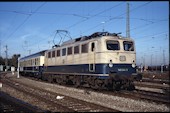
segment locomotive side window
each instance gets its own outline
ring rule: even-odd
[[[30,66],[32,66],[32,60],[30,60]]]
[[[63,48],[62,51],[62,56],[65,56],[66,54],[66,48]]]
[[[32,61],[30,60],[29,59],[30,63],[30,67],[32,65]]]
[[[95,42],[91,43],[91,51],[93,52],[95,48],[95,43],[93,43]]]
[[[40,61],[39,57],[38,59],[37,57],[37,65],[39,65]]]
[[[34,64],[37,65],[37,59],[35,57],[34,61],[35,59]]]
[[[51,58],[51,52],[48,52],[48,58]]]
[[[36,58],[35,61],[35,65],[38,65],[38,58]]]
[[[109,50],[120,50],[119,42],[117,41],[112,40],[108,40],[106,43],[108,51]]]
[[[61,56],[60,55],[60,50],[57,50],[57,57]]]
[[[79,52],[79,46],[75,46],[74,49],[74,54],[78,54]]]
[[[82,47],[81,52],[83,53],[87,53],[88,51],[88,44],[83,44]]]
[[[28,60],[28,66],[30,66],[30,60]]]
[[[55,57],[55,51],[52,51],[52,57]]]
[[[37,65],[39,65],[39,58],[37,58]]]
[[[68,47],[67,55],[73,54],[72,53],[72,47]]]
[[[124,50],[127,51],[134,51],[134,47],[133,42],[125,41],[123,42],[124,48]]]

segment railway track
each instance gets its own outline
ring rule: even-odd
[[[168,93],[168,95],[166,94],[158,93],[149,91],[139,90],[137,89],[133,91],[124,91],[126,90],[122,91],[111,92],[109,91],[97,91],[95,92],[106,94],[111,96],[115,96],[128,98],[136,100],[142,100],[150,102],[154,102],[160,104],[164,104],[168,106],[170,105],[170,98]]]
[[[132,91],[125,91],[127,90],[117,91],[113,92],[104,90],[95,90],[83,87],[79,87],[81,88],[77,88],[75,89],[79,92],[83,91],[89,94],[86,96],[91,95],[100,95],[102,96],[103,94],[109,96],[107,97],[119,98],[123,98],[121,97],[128,99],[128,100],[132,100],[140,102],[153,103],[153,101],[155,106],[155,104],[158,105],[169,106],[169,94],[161,93],[156,93],[151,91],[147,91],[136,89],[138,90]],[[23,84],[27,84],[29,88],[33,80],[37,80],[35,79],[31,80],[27,80],[31,78],[27,77],[26,78],[21,76],[21,79],[13,78],[8,78],[8,80],[11,80],[16,82],[16,86],[18,84],[22,85]],[[53,84],[51,84],[45,81],[39,80],[34,84],[39,84],[38,86],[39,88],[43,87],[41,85],[45,86],[48,85],[49,86],[53,86],[50,88],[60,88],[60,86]],[[122,109],[118,107],[120,106],[114,107],[109,106],[110,109],[111,107],[113,111],[122,111]],[[72,89],[74,90],[73,86],[67,85],[61,86],[61,87],[65,89]],[[58,95],[62,96],[65,95],[65,93],[60,93],[60,94],[54,93],[55,97],[54,95],[51,99],[56,99],[57,94]],[[55,92],[56,91],[52,89],[48,89],[48,86],[47,88],[44,89],[50,92],[49,93]],[[103,104],[99,104],[100,108],[104,107],[102,106],[108,107]],[[74,109],[76,110],[73,111],[76,111],[81,112],[81,110]],[[95,102],[87,101],[89,103],[95,103],[97,102]],[[22,82],[23,80],[26,81],[28,81],[28,83]],[[73,99],[74,99],[78,97],[73,96],[72,95]],[[79,106],[79,104],[75,104],[75,108],[77,106]],[[64,97],[65,100],[67,96],[70,96],[70,94]],[[77,98],[79,99],[86,101],[87,100],[81,99],[83,98]],[[61,100],[57,100],[57,101],[61,101],[62,99]],[[60,89],[59,91],[56,92],[60,92]],[[99,112],[101,111],[99,110],[98,110]],[[42,83],[45,82],[47,83]],[[47,84],[45,85],[42,84]],[[118,100],[121,101],[123,100]],[[80,107],[81,109],[81,104]],[[116,109],[118,110],[113,110]],[[11,77],[10,75],[9,77]],[[6,76],[5,78],[7,78]],[[68,92],[67,90],[66,92]],[[109,100],[108,102],[110,102]],[[92,109],[91,111],[93,111]],[[97,111],[96,109],[95,111]],[[105,111],[104,109],[103,111]],[[108,111],[107,109],[106,111]],[[17,83],[18,82],[20,83]],[[57,87],[54,87],[55,86]],[[72,104],[72,101],[71,102]],[[98,101],[97,103],[98,104]],[[134,105],[135,107],[135,104]]]
[[[112,96],[116,96],[130,98],[135,100],[139,100],[139,99],[148,101],[153,102],[155,102],[159,104],[161,103],[162,104],[170,105],[170,97],[168,91],[169,93],[169,86],[165,86],[159,83],[161,85],[151,85],[152,83],[148,85],[149,84],[142,84],[145,82],[136,82],[134,83],[138,86],[141,86],[148,87],[148,86],[152,88],[154,87],[155,88],[164,88],[165,91],[160,93],[161,92],[149,91],[148,89],[148,91],[140,89],[137,89],[133,91],[121,90],[123,91],[117,91],[111,92],[113,91],[100,90],[96,90],[84,87],[80,87],[79,89],[82,89],[86,91],[87,92],[94,91],[100,93],[107,94]],[[28,77],[29,78],[34,80],[38,80],[36,78]],[[67,87],[72,87],[72,85],[63,85]],[[47,81],[43,81],[39,80],[42,82],[46,82]],[[147,81],[146,83],[148,83]],[[153,83],[155,83],[154,81]]]
[[[0,72],[0,75],[1,77],[6,75],[6,74],[10,72]]]
[[[160,93],[149,91],[139,90],[137,89],[136,91],[138,95],[139,93],[139,97],[144,99],[159,103],[164,103],[162,104],[170,105],[170,97],[168,93],[168,95],[166,94]]]
[[[42,110],[36,107],[24,102],[17,99],[13,97],[12,97],[6,93],[5,93],[1,91],[0,94],[0,101],[1,99],[0,104],[0,111],[1,113],[14,112],[48,112],[43,110]]]
[[[155,93],[161,93],[165,95],[169,95],[170,91],[170,86],[167,84],[161,84],[155,83],[141,82],[135,82],[135,86],[137,90],[141,90],[148,91]]]
[[[91,103],[87,102],[81,100],[66,96],[52,92],[39,88],[30,85],[22,84],[24,83],[19,83],[10,79],[5,79],[3,80],[3,84],[4,84],[17,90],[33,97],[35,97],[39,100],[43,101],[49,105],[51,109],[49,110],[56,113],[56,110],[60,112],[93,112],[106,112],[104,111],[113,112],[117,112],[118,110],[113,109],[105,107]],[[64,96],[64,98],[62,99],[55,99],[57,98],[56,95],[60,95],[60,97]]]
[[[142,81],[143,82],[158,83],[161,84],[169,84],[170,86],[170,80],[161,79],[157,79],[151,78],[153,79],[149,78],[143,78]]]
[[[147,87],[150,88],[165,89],[169,89],[170,87],[169,85],[164,83],[164,84],[157,83],[147,82],[135,82],[137,81],[134,82],[135,86]]]
[[[130,92],[124,91],[119,93],[123,93],[121,94],[124,95],[129,98],[136,99],[140,99],[148,101],[155,102],[159,104],[161,103],[162,104],[170,105],[170,99],[169,95],[164,95],[166,94],[159,93],[148,91],[140,90],[136,89],[136,90],[132,92]]]

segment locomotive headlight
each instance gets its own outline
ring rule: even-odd
[[[132,62],[132,67],[135,68],[136,66],[134,59]]]
[[[134,64],[136,63],[132,63],[132,66],[134,69],[136,65]]]
[[[111,59],[109,65],[110,68],[113,67],[113,64]]]

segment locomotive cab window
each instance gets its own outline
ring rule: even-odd
[[[108,51],[109,50],[120,50],[119,42],[117,41],[112,40],[108,40],[106,43]]]
[[[134,46],[133,42],[125,41],[123,42],[124,48],[124,50],[127,51],[134,51]]]

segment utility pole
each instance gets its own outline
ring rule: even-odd
[[[153,67],[152,66],[152,59],[153,53],[151,56],[151,72]]]
[[[156,73],[157,71],[157,52],[155,56],[156,58],[155,57],[156,68]]]
[[[165,63],[165,53],[164,55],[165,50],[163,50],[163,62],[161,66],[161,72],[162,74],[164,69]]]
[[[126,37],[129,38],[130,38],[130,26],[129,13],[129,3],[127,3],[127,11],[126,16],[127,14],[126,25]]]
[[[145,55],[144,53],[143,61],[144,67],[144,71],[146,67],[145,64]]]
[[[1,39],[0,41],[0,58],[1,56]]]
[[[8,57],[7,59],[8,55],[7,53],[8,53],[7,45],[4,47],[6,48],[5,52],[6,54],[6,58],[5,62],[6,70],[7,72],[8,61]]]
[[[104,26],[105,22],[104,21],[100,23],[104,24],[103,25],[103,27],[102,32],[106,31],[104,30]]]
[[[165,50],[163,50],[163,65],[167,65],[165,63]]]
[[[20,65],[19,62],[20,58],[18,56],[18,68],[17,72],[18,70],[17,78],[20,78],[19,73],[20,69]]]

